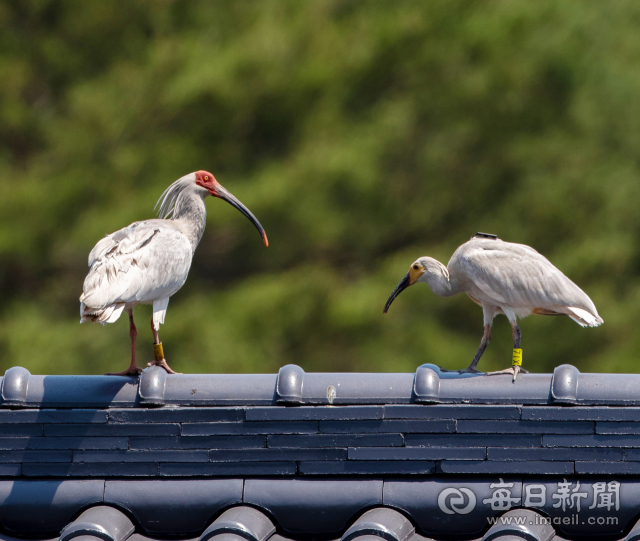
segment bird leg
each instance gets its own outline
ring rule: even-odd
[[[158,332],[155,327],[154,322],[152,316],[151,323],[151,328],[153,333],[154,339],[154,348],[155,360],[147,364],[147,367],[154,366],[158,366],[162,368],[169,374],[179,374],[171,369],[168,364],[164,356],[161,341],[160,343]]]
[[[124,371],[116,373],[107,373],[104,375],[121,375],[123,376],[130,375],[136,376],[142,373],[142,368],[138,367],[136,363],[135,354],[135,343],[137,334],[137,330],[134,323],[133,314],[133,308],[128,310],[130,327],[131,349],[131,361],[130,365],[128,369]]]
[[[490,343],[491,339],[491,325],[487,324],[484,328],[484,332],[477,352],[473,360],[467,369],[457,371],[461,374],[466,373],[476,373],[480,372],[476,368],[479,361],[485,350]]]
[[[519,372],[528,373],[528,371],[522,368],[520,364],[515,364],[515,354],[517,349],[520,352],[519,361],[521,363],[521,350],[520,346],[521,342],[521,330],[518,325],[516,321],[511,322],[514,347],[514,363],[511,368],[509,368],[499,371],[490,372],[485,375],[493,375],[508,374],[513,375],[513,380],[514,384],[517,376]]]

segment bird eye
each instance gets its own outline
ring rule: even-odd
[[[419,267],[416,263],[413,267],[414,270],[419,270]]]
[[[205,175],[204,178],[205,181],[208,181],[209,180],[209,176],[207,175]]]

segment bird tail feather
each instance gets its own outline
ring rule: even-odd
[[[160,324],[164,324],[167,306],[169,301],[169,297],[154,301],[153,304],[153,323],[156,330],[160,330],[159,329]]]
[[[105,325],[108,323],[114,323],[120,317],[125,305],[124,303],[119,303],[110,305],[102,309],[94,309],[85,305],[82,301],[81,304],[80,310],[81,318],[80,323],[88,321]]]
[[[573,307],[568,307],[569,313],[567,315],[577,323],[583,327],[597,327],[603,323],[603,319],[596,313],[595,315],[581,308]]]

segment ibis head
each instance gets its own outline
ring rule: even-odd
[[[196,185],[201,187],[208,191],[209,195],[222,199],[226,201],[238,210],[250,220],[259,232],[265,245],[268,246],[268,241],[266,233],[260,223],[254,215],[234,196],[219,183],[212,174],[203,170],[195,172],[196,181]]]
[[[386,313],[394,300],[404,289],[414,284],[423,276],[426,271],[425,265],[419,258],[411,265],[410,269],[396,287],[388,299],[383,312]]]

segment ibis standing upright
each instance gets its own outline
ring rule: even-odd
[[[81,322],[90,321],[104,324],[115,322],[125,310],[129,316],[131,347],[131,363],[127,370],[109,375],[137,375],[143,370],[136,364],[135,345],[137,333],[133,317],[134,307],[138,304],[153,304],[151,327],[154,339],[154,361],[148,364],[160,366],[169,373],[176,373],[168,366],[158,334],[159,326],[163,324],[169,299],[185,284],[195,250],[203,235],[206,222],[206,210],[204,199],[209,195],[225,200],[245,215],[259,231],[265,246],[269,244],[264,229],[252,213],[237,199],[216,181],[211,173],[201,170],[187,175],[177,180],[167,188],[156,205],[159,209],[159,218],[137,222],[107,236],[98,242],[89,255],[89,272],[85,280],[80,302]]]
[[[458,372],[477,373],[477,365],[491,338],[492,321],[497,314],[504,314],[511,323],[514,347],[512,367],[488,374],[512,374],[514,383],[522,364],[521,331],[516,320],[532,314],[549,315],[567,315],[581,326],[596,327],[603,323],[594,304],[586,294],[547,259],[529,246],[502,241],[493,234],[478,233],[454,252],[447,266],[430,257],[421,257],[412,264],[409,271],[393,291],[384,308],[385,314],[394,300],[406,287],[424,281],[436,295],[447,297],[463,292],[484,309],[484,333],[478,350],[469,367]]]

